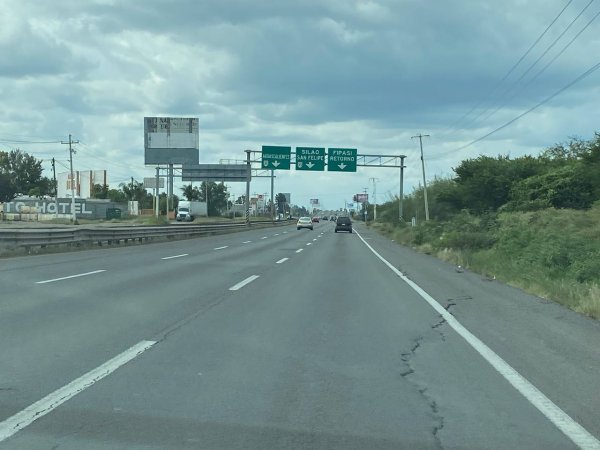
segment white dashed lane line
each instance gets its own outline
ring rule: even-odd
[[[253,242],[251,241],[246,241],[242,242],[242,244],[247,244]]]
[[[308,242],[310,243],[305,244],[308,246],[309,246],[313,243]]]
[[[283,258],[276,262],[276,264],[280,264],[288,260],[287,256],[286,258]]]
[[[299,253],[303,251],[303,249],[301,248],[297,250],[296,249],[296,253]]]
[[[107,270],[97,270],[95,271],[67,276],[58,278],[40,281],[36,282],[36,284],[44,284],[59,281],[75,278],[91,275],[104,272]]]
[[[177,255],[166,257],[161,258],[162,260],[166,260],[178,258],[188,256],[188,254],[179,254],[181,255]]]
[[[240,289],[258,278],[259,278],[259,275],[253,275],[249,277],[229,288],[230,291],[236,291]]]
[[[51,412],[56,408],[76,395],[96,383],[139,355],[154,345],[156,341],[142,341],[134,346],[94,369],[53,392],[14,415],[0,423],[0,443],[29,425],[36,420]]]
[[[215,250],[220,250],[228,248],[228,246],[223,246],[219,247],[213,249]]]

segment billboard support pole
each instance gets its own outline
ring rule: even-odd
[[[158,220],[159,214],[159,168],[157,165],[156,169],[155,184],[155,203],[156,201],[155,208],[155,216]]]
[[[173,163],[169,164],[168,179],[169,192],[167,204],[167,222],[169,219],[169,203],[172,207],[174,203],[173,196]]]

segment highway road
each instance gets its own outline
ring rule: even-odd
[[[332,222],[317,223],[313,231],[284,226],[189,240],[0,260],[0,449],[539,449],[600,448],[600,324],[555,304],[469,272],[457,272],[453,266],[398,245],[355,222],[355,233],[334,233]]]

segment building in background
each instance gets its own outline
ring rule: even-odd
[[[90,170],[88,171],[73,171],[74,183],[71,179],[71,172],[65,172],[57,174],[57,192],[59,198],[71,198],[71,189],[72,182],[75,195],[78,198],[91,198],[94,185],[108,185],[107,170]]]

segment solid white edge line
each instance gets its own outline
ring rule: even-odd
[[[213,249],[215,250],[220,250],[228,248],[228,246],[223,246],[219,247]]]
[[[56,408],[103,378],[107,376],[151,347],[157,342],[154,341],[142,341],[96,368],[90,371],[61,388],[58,389],[14,415],[0,423],[0,443],[38,419],[51,412]]]
[[[403,274],[371,247],[360,234],[356,233],[366,246],[389,268],[414,290],[437,312],[445,319],[448,324],[518,391],[549,420],[574,443],[582,449],[600,449],[600,441],[555,404],[536,387],[518,372],[478,338],[469,331],[452,315],[446,310],[432,297],[418,285]]]
[[[303,251],[303,249],[301,248],[297,250],[296,249],[296,253],[299,253]]]
[[[63,277],[52,279],[41,281],[36,282],[36,284],[42,284],[69,279],[76,278],[89,275],[105,272],[107,270],[97,270],[95,271],[94,271]]]
[[[288,260],[287,256],[286,258],[283,258],[276,262],[276,264],[280,264]]]
[[[255,279],[259,278],[259,275],[252,275],[244,280],[229,288],[230,291],[236,291],[255,280]]]
[[[160,258],[163,260],[168,260],[183,257],[188,256],[188,254],[179,254],[181,255],[177,255],[166,257]]]

